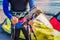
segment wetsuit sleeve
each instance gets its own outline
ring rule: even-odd
[[[29,0],[29,4],[30,8],[31,11],[34,6],[35,6],[34,1],[35,0]]]
[[[9,4],[8,0],[3,0],[3,10],[5,15],[10,19],[11,19],[12,15],[11,16],[8,6],[9,8]]]

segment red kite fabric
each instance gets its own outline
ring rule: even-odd
[[[60,21],[58,21],[56,17],[53,17],[53,18],[49,20],[53,27],[55,29],[60,31]]]

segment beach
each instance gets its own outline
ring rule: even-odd
[[[0,23],[2,23],[6,17],[3,12],[3,10],[0,10]]]

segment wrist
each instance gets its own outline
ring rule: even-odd
[[[32,6],[34,7],[32,9],[38,8],[36,6]]]

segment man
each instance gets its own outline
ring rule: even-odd
[[[25,14],[29,13],[26,11],[27,10],[27,4],[29,3],[29,6],[30,6],[30,10],[34,9],[37,10],[37,8],[35,7],[34,0],[3,0],[3,10],[5,14],[11,20],[11,23],[12,25],[11,25],[12,27],[11,28],[12,28],[12,36],[14,36],[13,40],[19,40],[19,34],[21,29],[22,30],[24,35],[25,36],[26,40],[30,40],[30,36],[28,35],[28,31],[25,29],[25,27],[22,26],[21,28],[21,25],[23,21],[26,19],[22,18],[23,17],[25,16]],[[10,3],[10,11],[8,7],[9,7],[9,3]],[[18,17],[17,17],[18,14]],[[23,14],[23,15],[22,14]],[[21,19],[22,18],[22,19]],[[15,27],[14,27],[15,26]],[[15,30],[14,30],[15,29]]]

